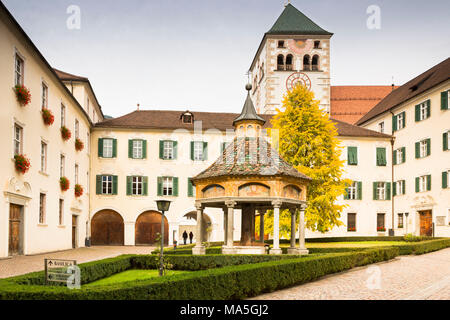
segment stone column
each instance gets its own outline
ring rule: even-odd
[[[309,250],[306,249],[305,242],[305,211],[306,207],[307,206],[303,205],[299,208],[300,213],[299,220],[299,241],[298,254],[308,254]]]
[[[203,207],[200,203],[196,203],[197,215],[196,238],[196,242],[195,246],[192,250],[193,255],[198,255],[205,254],[206,252],[206,248],[202,245],[203,233]]]
[[[290,248],[288,248],[288,254],[297,254],[296,241],[296,237],[295,239],[296,234],[296,230],[295,226],[296,220],[296,209],[292,210],[291,208],[291,237]]]
[[[228,209],[227,207],[223,207],[224,225],[223,224],[224,230],[223,228],[224,236],[224,245],[228,244],[227,243],[227,233],[228,227],[227,229],[228,221]]]
[[[259,212],[260,220],[260,242],[264,243],[264,213],[261,209]]]
[[[235,253],[235,249],[233,248],[233,244],[234,236],[233,238],[234,228],[234,208],[236,204],[236,202],[231,200],[229,200],[225,202],[225,204],[228,212],[227,215],[227,241],[222,248],[222,253],[225,254],[233,254]]]
[[[282,202],[279,200],[273,200],[272,203],[274,210],[274,228],[273,226],[274,231],[273,242],[273,246],[271,250],[270,249],[270,254],[281,254],[282,252],[279,245],[279,219],[280,209]]]

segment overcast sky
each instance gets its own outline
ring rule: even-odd
[[[240,112],[245,98],[246,73],[264,33],[270,29],[284,8],[284,0],[63,0],[1,0],[10,11],[51,65],[64,71],[89,78],[105,114],[119,116],[137,109],[135,104],[140,103],[142,109],[166,109],[226,112]],[[401,84],[447,58],[450,52],[450,0],[312,0],[308,1],[292,0],[292,4],[324,29],[334,33],[331,44],[331,85],[391,85],[393,76],[396,85]],[[81,11],[81,29],[67,29],[66,22],[70,15],[65,12],[70,5],[78,5]],[[367,29],[367,7],[377,5],[381,10],[381,29]]]

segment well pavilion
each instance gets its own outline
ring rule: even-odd
[[[224,216],[224,244],[222,248],[222,254],[264,254],[264,215],[267,210],[274,209],[274,225],[273,248],[269,250],[271,254],[281,254],[279,242],[279,220],[280,210],[289,209],[291,213],[291,245],[288,250],[288,254],[308,254],[305,244],[305,230],[304,213],[306,206],[307,185],[311,179],[294,168],[283,159],[279,155],[263,136],[262,130],[265,120],[257,114],[250,96],[251,85],[247,84],[246,88],[248,92],[246,100],[241,113],[233,122],[236,134],[235,138],[224,150],[221,156],[210,166],[191,180],[196,187],[197,231],[197,239],[204,239],[203,212],[206,207],[222,208]],[[241,209],[241,237],[239,242],[233,242],[234,220],[234,209]],[[260,214],[260,232],[259,241],[255,241],[255,217]],[[205,248],[201,241],[197,241],[196,245],[193,249],[193,254],[205,254]],[[299,212],[299,245],[297,248],[295,238],[296,230],[295,225],[297,212]]]

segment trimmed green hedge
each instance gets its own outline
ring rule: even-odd
[[[321,256],[310,256],[287,259],[250,264],[236,265],[165,277],[160,277],[147,280],[119,283],[112,285],[85,287],[79,290],[71,290],[64,287],[60,287],[29,285],[20,285],[13,280],[14,278],[0,280],[0,299],[48,299],[52,300],[73,299],[116,299],[137,300],[158,299],[182,300],[217,299],[241,299],[307,282],[328,274],[343,271],[355,267],[391,259],[399,254],[398,248],[384,248],[382,249],[371,249],[358,252],[330,254]],[[201,256],[190,256],[193,261]],[[188,258],[181,256],[172,256],[172,258]],[[147,256],[148,260],[155,257]]]
[[[399,248],[401,255],[409,255],[411,254],[418,255],[439,250],[450,247],[450,238],[446,238],[444,239],[439,239],[431,240],[420,242],[412,242],[411,244],[403,245],[395,245],[395,247]]]

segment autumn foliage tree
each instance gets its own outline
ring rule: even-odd
[[[312,231],[327,232],[335,226],[343,225],[339,219],[344,206],[336,203],[337,198],[345,192],[345,187],[350,181],[342,178],[344,161],[340,159],[342,149],[339,145],[337,129],[327,114],[320,109],[319,101],[314,100],[314,93],[301,85],[297,85],[283,97],[283,111],[279,110],[272,120],[273,129],[278,130],[279,139],[278,146],[281,156],[298,170],[313,179],[307,190],[307,198],[308,206],[305,213],[306,227]],[[280,230],[286,230],[290,235],[290,217],[289,212],[282,212],[280,219],[284,224],[280,226]],[[273,215],[268,214],[265,223],[269,229],[273,222]]]

